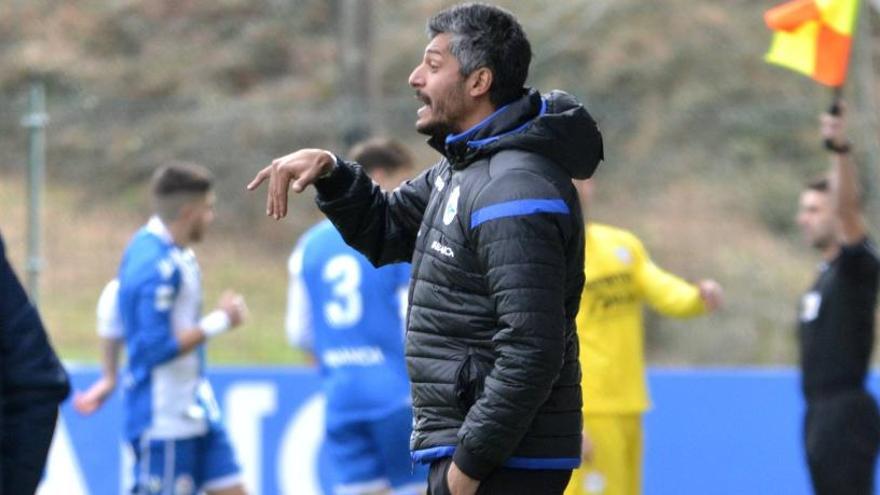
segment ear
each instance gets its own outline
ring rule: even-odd
[[[488,94],[492,85],[494,76],[491,70],[485,67],[474,70],[468,77],[467,86],[470,96],[474,98],[478,98]]]

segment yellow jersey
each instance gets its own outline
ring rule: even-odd
[[[586,240],[585,283],[577,320],[577,330],[579,338],[584,414],[611,414],[642,413],[650,407],[646,381],[643,345],[643,304],[646,303],[663,315],[677,317],[695,316],[707,312],[697,287],[659,268],[652,262],[639,239],[628,231],[604,225],[591,223],[586,226]]]

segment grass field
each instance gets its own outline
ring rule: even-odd
[[[95,333],[94,308],[103,285],[114,276],[122,251],[130,236],[149,217],[146,205],[115,204],[89,197],[86,193],[51,184],[46,191],[43,235],[45,268],[41,281],[40,310],[56,347],[63,358],[70,361],[93,362],[98,358],[98,338]],[[304,355],[288,346],[284,336],[283,323],[286,298],[288,250],[234,234],[233,226],[220,217],[203,244],[194,246],[202,266],[206,310],[210,308],[224,288],[232,288],[244,294],[252,316],[245,326],[209,344],[209,359],[214,363],[287,364],[304,362]],[[21,278],[25,280],[26,220],[25,183],[17,176],[0,176],[0,225],[13,266]]]

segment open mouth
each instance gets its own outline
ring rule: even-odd
[[[420,92],[417,92],[415,96],[420,101],[425,104],[417,110],[417,114],[420,115],[425,112],[430,110],[431,106],[431,102],[429,98]]]

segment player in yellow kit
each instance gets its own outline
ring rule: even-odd
[[[720,285],[709,279],[692,284],[661,269],[652,262],[639,239],[627,231],[602,224],[588,223],[586,229],[585,284],[577,320],[584,406],[584,426],[583,465],[573,474],[565,495],[633,495],[641,493],[642,415],[650,406],[646,382],[643,348],[643,307],[645,303],[663,315],[681,318],[695,316],[712,311],[720,306],[722,293]],[[575,181],[585,213],[592,193],[592,180]]]

